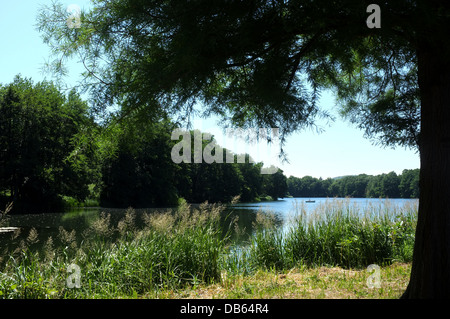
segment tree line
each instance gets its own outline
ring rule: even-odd
[[[68,202],[82,203],[89,199],[103,207],[137,207],[174,206],[181,197],[190,203],[211,202],[229,202],[234,196],[240,196],[241,201],[254,201],[284,197],[287,190],[286,177],[281,170],[271,175],[262,175],[260,171],[264,164],[251,162],[247,153],[245,163],[205,163],[174,163],[171,158],[171,150],[178,141],[171,139],[171,133],[177,125],[164,115],[144,112],[138,116],[123,118],[120,114],[103,123],[98,122],[85,101],[73,90],[65,95],[53,83],[44,81],[34,84],[31,80],[17,76],[12,83],[0,86],[0,198],[2,206],[13,201],[15,211],[28,212],[38,212],[63,209]],[[208,142],[204,140],[202,145],[203,151]],[[225,149],[224,158],[230,151]]]
[[[101,164],[100,201],[101,206],[116,207],[143,207],[176,205],[180,197],[191,203],[212,202],[229,202],[236,196],[240,196],[240,201],[256,201],[284,197],[287,190],[286,177],[280,169],[274,174],[261,174],[262,163],[252,163],[249,155],[245,153],[245,163],[238,163],[236,159],[231,163],[226,163],[226,157],[231,151],[223,149],[223,163],[189,162],[174,163],[171,157],[171,153],[174,146],[179,140],[171,140],[171,132],[177,128],[175,124],[167,119],[149,125],[140,117],[139,121],[125,120],[114,128],[118,131],[112,134],[117,137],[111,145]],[[202,140],[202,151],[212,141]],[[191,137],[200,132],[190,131]],[[231,153],[233,157],[237,159],[237,154]],[[219,145],[214,150],[221,149]],[[191,160],[195,154],[190,154]]]
[[[246,202],[281,198],[286,196],[301,197],[366,197],[417,198],[419,194],[419,170],[404,170],[400,176],[394,172],[373,176],[364,174],[324,179],[308,176],[287,178],[280,169],[274,174],[261,174],[262,163],[254,163],[246,153],[244,163],[238,163],[236,154],[217,146],[223,154],[223,163],[175,163],[171,158],[171,150],[180,141],[171,139],[171,132],[177,128],[176,123],[161,114],[157,115],[143,112],[134,117],[123,118],[118,115],[106,123],[97,122],[86,101],[74,90],[65,95],[53,83],[44,81],[34,84],[31,80],[17,76],[12,83],[0,86],[0,194],[1,205],[12,202],[17,211],[32,212],[63,209],[67,202],[83,203],[89,198],[96,204],[105,207],[136,207],[175,206],[181,197],[190,203],[211,202],[230,202],[233,197],[240,196],[240,200]],[[210,141],[202,140],[202,151],[214,139]],[[226,157],[230,154],[236,159],[231,163],[227,163]],[[192,137],[196,132],[190,131]]]
[[[48,209],[59,209],[62,194],[83,201],[89,194],[89,186],[96,174],[95,144],[87,137],[95,127],[93,119],[89,114],[88,104],[74,91],[70,91],[67,95],[62,94],[54,84],[45,81],[35,84],[30,80],[17,76],[12,83],[0,86],[0,196],[2,204],[13,202],[15,211],[36,211],[44,207]]]
[[[386,174],[372,175],[363,174],[324,179],[305,176],[301,178],[290,176],[287,180],[288,193],[294,197],[336,197],[375,198],[381,197],[398,198],[419,198],[419,173],[420,169],[404,169],[400,175],[392,172]]]

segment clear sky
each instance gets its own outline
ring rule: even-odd
[[[285,147],[290,164],[279,163],[275,155],[275,150],[258,144],[254,148],[238,143],[234,146],[230,145],[231,139],[222,140],[224,135],[219,127],[216,118],[194,121],[194,127],[214,134],[219,143],[237,152],[247,151],[258,161],[275,164],[281,168],[287,176],[293,175],[300,177],[307,175],[324,178],[365,173],[373,175],[394,171],[399,174],[405,169],[420,168],[419,155],[415,151],[402,148],[391,149],[372,145],[371,141],[363,137],[363,132],[338,118],[329,128],[325,123],[317,123],[325,128],[325,132],[320,134],[308,130],[296,133],[288,137]],[[42,68],[49,55],[49,50],[43,42],[35,27],[38,10],[43,4],[50,5],[51,0],[20,0],[10,1],[0,0],[0,83],[6,84],[12,81],[15,75],[20,74],[24,77],[30,78],[35,82],[51,78],[48,74],[42,73]],[[79,77],[80,67],[75,61],[66,81],[70,85],[75,85]],[[321,105],[330,110],[336,110],[333,98],[330,94],[322,94]],[[89,7],[89,0],[62,0],[63,5],[77,4],[82,8]]]

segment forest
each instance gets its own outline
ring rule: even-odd
[[[230,202],[233,197],[240,196],[241,201],[275,200],[286,196],[303,197],[363,197],[418,198],[418,170],[404,170],[400,176],[393,172],[376,176],[362,175],[321,180],[310,176],[301,178],[292,176],[287,178],[280,169],[274,174],[260,174],[263,163],[253,163],[247,153],[245,163],[226,163],[225,158],[229,150],[225,150],[223,163],[174,163],[171,159],[171,150],[178,140],[171,140],[171,132],[177,127],[175,122],[162,115],[157,121],[150,115],[141,114],[139,119],[115,117],[106,123],[96,121],[86,102],[73,90],[65,95],[51,82],[36,83],[18,76],[11,84],[0,86],[0,131],[0,193],[2,204],[13,202],[15,211],[28,212],[38,212],[63,209],[66,205],[81,205],[92,204],[104,207],[153,207],[176,206],[180,197],[191,203],[212,202]],[[209,141],[203,140],[203,150]]]
[[[14,211],[35,212],[62,210],[66,205],[84,205],[88,203],[105,207],[135,208],[176,206],[180,197],[191,203],[212,202],[229,202],[234,197],[239,195],[242,201],[255,201],[273,199],[285,196],[287,189],[286,178],[280,169],[276,174],[259,174],[264,163],[251,163],[247,154],[245,163],[195,163],[174,163],[171,158],[171,150],[178,140],[171,140],[171,132],[178,126],[166,116],[161,115],[156,121],[153,115],[125,118],[118,115],[103,123],[95,119],[87,103],[73,90],[65,95],[52,82],[41,82],[34,84],[31,80],[17,76],[12,83],[0,86],[0,132],[0,194],[2,205],[13,201]],[[209,141],[203,140],[203,149]]]
[[[374,175],[361,174],[357,175],[323,179],[309,176],[305,176],[301,178],[290,176],[287,180],[288,193],[294,197],[330,197],[379,198],[419,198],[419,169],[406,169],[398,176],[394,171],[386,174]]]

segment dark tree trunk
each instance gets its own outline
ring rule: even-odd
[[[450,66],[446,39],[441,39],[441,44],[432,43],[425,40],[419,42],[417,54],[419,83],[421,94],[421,133],[419,143],[421,168],[420,173],[420,189],[419,212],[410,283],[402,298],[450,298],[450,292]]]

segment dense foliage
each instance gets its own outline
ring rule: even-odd
[[[399,176],[394,172],[374,176],[364,174],[323,179],[306,176],[302,178],[291,176],[287,179],[288,193],[295,197],[349,197],[362,198],[366,197],[375,198],[379,197],[400,198],[419,198],[419,169],[405,170]]]
[[[21,208],[29,211],[60,208],[62,195],[70,196],[83,201],[89,194],[88,184],[95,181],[95,144],[89,136],[88,128],[93,126],[93,120],[89,115],[88,106],[75,91],[71,91],[67,96],[63,95],[54,84],[47,82],[33,84],[31,80],[24,79],[18,76],[12,83],[0,87],[0,196],[5,201],[13,201],[15,209]]]
[[[156,122],[144,117],[144,112],[139,117],[119,118],[106,124],[98,124],[89,113],[89,107],[74,90],[65,97],[54,84],[45,82],[34,84],[29,80],[17,77],[13,82],[0,88],[1,131],[0,148],[0,194],[4,202],[14,202],[15,209],[27,212],[62,209],[63,199],[71,198],[81,203],[89,198],[106,207],[131,207],[176,206],[180,198],[192,203],[211,202],[230,202],[233,197],[240,196],[240,201],[253,201],[282,198],[288,194],[295,197],[418,197],[418,170],[406,170],[399,176],[393,172],[376,176],[362,175],[323,180],[307,176],[300,178],[292,176],[287,178],[280,169],[275,174],[261,174],[262,163],[254,163],[246,153],[244,163],[238,162],[238,156],[217,144],[212,135],[209,140],[202,137],[202,152],[211,151],[217,159],[222,151],[223,163],[194,160],[195,154],[190,154],[190,162],[174,163],[170,153],[179,141],[171,138],[172,131],[176,129],[176,123],[161,115]],[[190,131],[192,146],[194,150],[194,135],[202,132]],[[234,159],[231,163],[226,157]]]
[[[233,163],[226,163],[225,158],[230,152],[224,148],[224,162],[174,163],[171,157],[172,148],[179,141],[171,139],[171,133],[177,126],[161,114],[155,121],[155,115],[140,113],[138,117],[112,117],[110,122],[98,123],[90,114],[88,105],[74,90],[65,95],[54,84],[47,82],[34,83],[19,76],[11,83],[0,87],[0,178],[0,196],[3,206],[13,201],[13,212],[37,212],[61,210],[67,202],[79,204],[90,198],[94,203],[109,207],[130,207],[176,206],[180,197],[192,203],[211,202],[230,202],[233,197],[240,196],[242,201],[252,201],[261,199],[276,199],[285,196],[287,190],[286,179],[281,170],[271,175],[260,174],[264,163],[253,163],[247,153],[245,163],[238,163],[236,154],[230,154],[235,159]],[[213,140],[203,140],[202,151],[210,144],[217,144]],[[217,151],[223,149],[217,145]]]
[[[100,205],[107,207],[149,207],[155,205],[175,205],[177,200],[175,185],[178,178],[179,167],[171,161],[170,154],[171,149],[170,130],[171,124],[166,121],[149,125],[141,125],[130,123],[120,123],[112,128],[113,132],[108,135],[108,148],[102,160],[101,166]]]
[[[187,163],[174,163],[171,157],[171,152],[178,140],[171,140],[171,133],[175,128],[174,124],[167,120],[162,122],[147,125],[140,122],[128,123],[120,126],[112,137],[116,141],[111,143],[113,150],[105,153],[113,155],[106,156],[102,162],[102,181],[100,195],[100,202],[101,206],[118,207],[130,207],[175,206],[180,197],[191,203],[212,202],[230,202],[234,196],[240,196],[241,201],[251,201],[269,198],[274,199],[285,196],[287,189],[286,178],[280,170],[274,174],[261,174],[262,163],[252,163],[247,153],[245,163],[239,163],[236,155],[216,144],[215,139],[202,141],[202,153],[209,144],[215,144],[215,152],[223,151],[223,163],[214,162],[208,163],[204,160],[198,163],[192,160],[195,154],[190,154],[191,162]],[[226,161],[227,152],[235,159],[231,164]],[[190,131],[191,137],[201,132]]]

